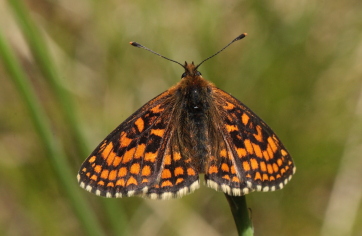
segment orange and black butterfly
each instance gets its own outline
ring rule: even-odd
[[[100,196],[111,197],[141,196],[153,199],[167,199],[181,197],[199,188],[199,174],[204,173],[207,186],[233,196],[239,196],[247,194],[253,191],[273,191],[282,188],[291,178],[295,170],[292,159],[279,139],[267,124],[241,102],[203,78],[198,68],[203,62],[219,53],[232,43],[245,37],[247,34],[242,34],[217,53],[203,61],[197,66],[192,63],[179,64],[185,69],[180,82],[173,87],[159,95],[147,103],[128,118],[106,137],[83,163],[77,176],[80,186],[88,191]],[[135,42],[131,42],[132,46],[140,47],[162,56]]]

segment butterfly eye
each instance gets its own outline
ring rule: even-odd
[[[203,75],[198,71],[196,71],[195,75],[198,76]]]
[[[188,75],[186,74],[188,73],[184,72],[181,77],[182,78],[186,77]]]

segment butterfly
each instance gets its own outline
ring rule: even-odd
[[[210,82],[204,79],[198,69],[201,64],[222,51],[232,43],[245,37],[247,34],[241,34],[217,53],[206,59],[196,66],[193,62],[182,64],[165,57],[135,42],[131,42],[131,45],[148,50],[166,59],[180,64],[185,70],[179,83],[159,95],[144,105],[122,123],[102,141],[84,162],[81,167],[77,176],[80,186],[88,191],[100,196],[109,197],[121,197],[140,196],[153,199],[168,199],[181,197],[194,191],[200,186],[199,174],[203,173],[207,186],[233,196],[240,196],[255,191],[272,191],[283,188],[289,181],[296,170],[292,159],[288,152],[271,128],[246,106],[231,95],[218,88]]]

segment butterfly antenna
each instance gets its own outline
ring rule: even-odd
[[[151,52],[152,53],[157,55],[167,60],[171,61],[180,65],[184,68],[186,67],[180,63],[176,61],[166,57],[146,47],[136,42],[130,42],[130,46],[131,45],[135,47],[141,48]]]
[[[207,58],[197,65],[195,69],[197,69],[201,64],[215,56],[224,50],[228,47],[233,43],[237,41],[242,39],[247,36],[247,33],[244,33],[240,35],[233,40],[223,48],[211,56]]]

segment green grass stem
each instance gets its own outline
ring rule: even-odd
[[[79,153],[77,154],[84,160],[89,154],[89,149],[86,145],[86,141],[81,128],[82,127],[76,115],[74,107],[74,102],[70,93],[66,90],[62,84],[61,77],[57,70],[41,32],[34,23],[23,1],[9,0],[9,3],[12,9],[20,27],[36,61],[44,77],[49,84],[52,92],[60,105],[61,114],[64,114],[64,118],[70,127],[69,129],[72,133],[71,137],[74,137],[75,145]],[[125,215],[123,209],[113,201],[102,200],[104,210],[114,232],[120,233],[125,231]],[[72,173],[70,168],[67,169],[68,175],[68,181],[74,182],[77,173]],[[84,191],[79,189],[76,191]]]
[[[237,196],[239,197],[231,196],[225,194],[226,197],[228,202],[235,222],[239,236],[253,236],[254,232],[251,219],[247,205],[245,196]]]
[[[0,54],[6,69],[10,76],[10,78],[14,84],[22,99],[28,109],[30,117],[41,140],[48,154],[49,160],[54,169],[57,176],[62,185],[70,203],[88,235],[103,235],[101,228],[96,219],[90,207],[80,194],[70,171],[69,165],[58,141],[51,132],[51,126],[49,120],[44,112],[28,78],[22,69],[14,54],[5,40],[5,39],[0,31]]]

